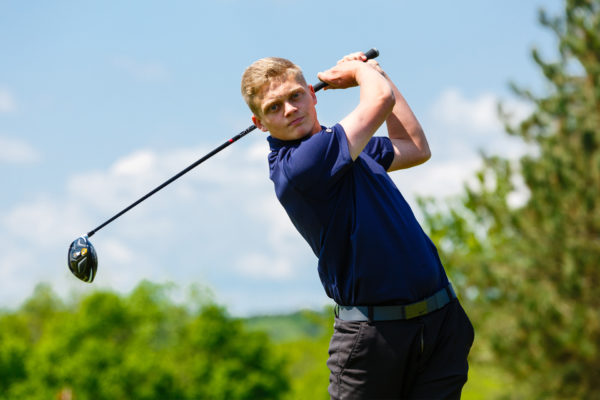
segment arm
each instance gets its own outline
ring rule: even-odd
[[[341,89],[356,86],[360,86],[360,100],[358,106],[340,122],[346,133],[351,157],[354,161],[359,155],[373,135],[391,113],[395,103],[393,90],[388,81],[377,69],[377,63],[373,60],[363,62],[366,58],[363,53],[354,53],[339,61],[336,66],[324,72],[318,74],[319,79],[330,85],[325,89]]]
[[[421,164],[425,162],[432,156],[423,129],[404,98],[398,89],[385,73],[381,70],[380,72],[386,77],[393,91],[396,101],[392,113],[387,116],[386,123],[389,137],[393,144],[395,156],[388,170],[391,171],[407,168]]]

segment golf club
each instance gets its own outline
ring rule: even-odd
[[[190,165],[134,202],[112,217],[87,233],[79,237],[72,242],[68,251],[68,265],[70,270],[76,277],[85,282],[91,283],[96,275],[98,263],[98,257],[93,245],[89,240],[95,233],[122,215],[165,187],[219,152],[256,129],[256,126],[253,124]],[[378,49],[372,48],[364,53],[367,59],[371,59],[376,58],[379,54]],[[324,82],[320,81],[313,86],[315,93],[328,85]]]

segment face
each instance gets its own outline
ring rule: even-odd
[[[252,119],[256,126],[263,131],[269,131],[272,137],[283,140],[294,140],[302,138],[309,134],[313,134],[321,130],[317,117],[315,108],[317,101],[316,96],[312,87],[307,87],[297,82],[294,76],[289,75],[285,80],[275,80],[265,85],[255,100],[259,110],[259,115],[254,115]]]

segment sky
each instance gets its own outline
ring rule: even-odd
[[[67,251],[69,244],[252,123],[239,89],[241,74],[250,63],[265,56],[287,57],[299,65],[310,83],[316,83],[316,76],[346,54],[375,47],[380,50],[379,63],[397,85],[425,129],[433,158],[421,166],[393,173],[393,180],[421,219],[415,198],[429,195],[441,201],[460,194],[480,164],[480,150],[516,159],[528,149],[505,134],[495,111],[499,101],[513,112],[515,120],[525,117],[532,107],[509,91],[510,81],[543,94],[546,86],[530,54],[535,46],[548,60],[556,56],[556,38],[536,21],[541,6],[554,15],[563,5],[559,0],[455,1],[383,1],[217,0],[213,1],[108,1],[0,2],[0,174],[2,185],[0,200],[0,308],[14,309],[29,297],[37,284],[46,283],[65,300],[101,289],[126,294],[143,280],[171,285],[172,297],[183,303],[191,289],[199,286],[234,315],[243,316],[321,307],[330,303],[318,279],[316,257],[294,228],[276,198],[268,174],[266,133],[255,131],[99,231],[91,239],[100,259],[97,277],[91,285],[77,280],[67,269]],[[333,126],[358,103],[358,88],[318,93],[319,123]],[[524,196],[514,195],[515,204]]]

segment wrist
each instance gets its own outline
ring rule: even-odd
[[[355,71],[355,79],[358,85],[367,82],[374,83],[376,82],[389,84],[389,80],[384,72],[380,68],[376,68],[366,63],[361,63],[357,67]]]
[[[376,71],[371,67],[365,63],[361,62],[357,62],[356,66],[354,70],[354,78],[357,83],[359,85],[364,81],[370,77],[374,76]]]

